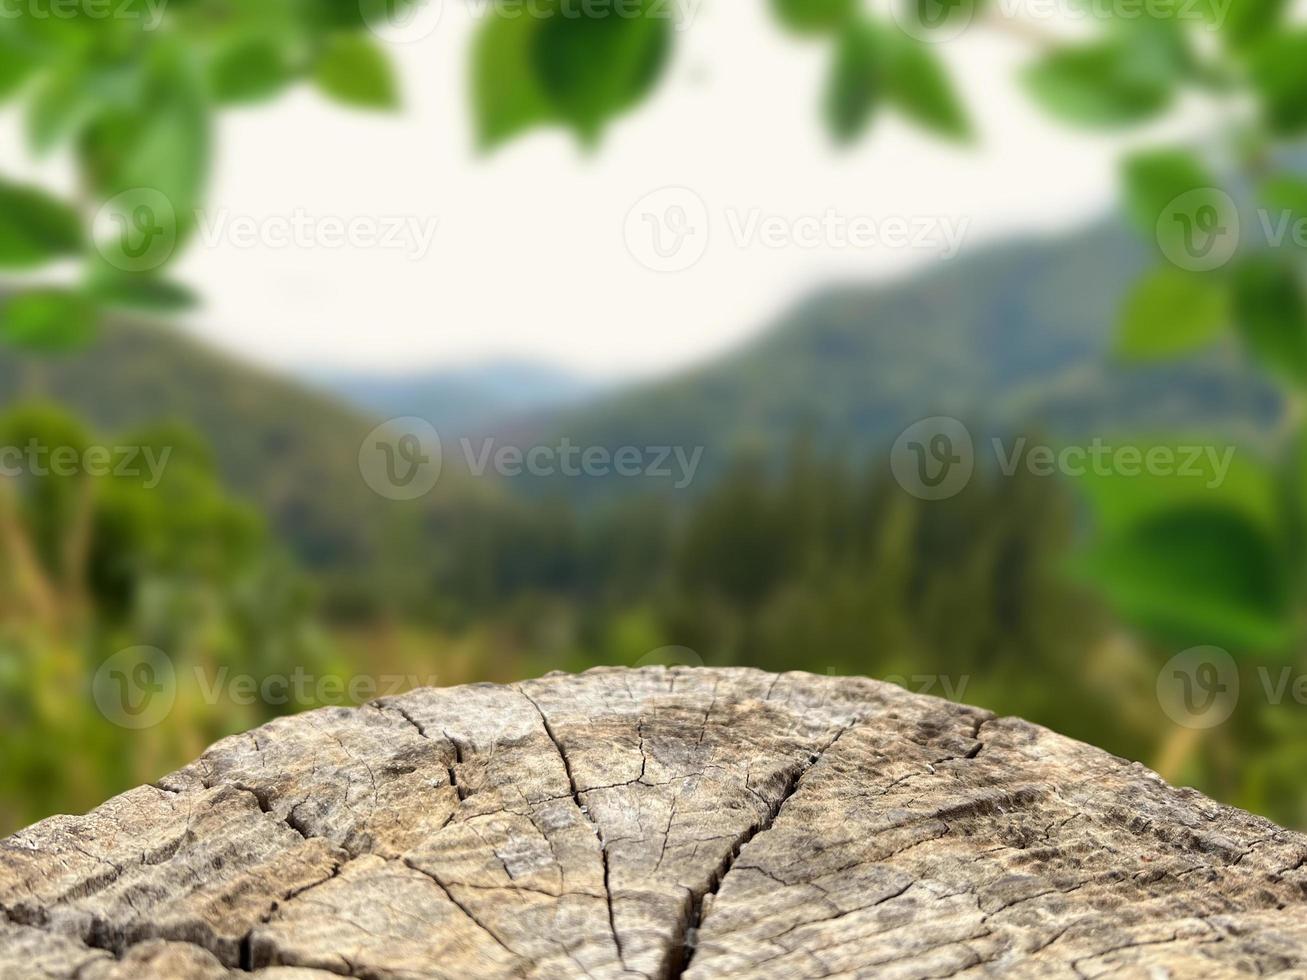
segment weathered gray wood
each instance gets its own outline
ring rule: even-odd
[[[200,760],[151,787],[137,788],[84,817],[53,817],[0,843],[0,978],[229,977],[252,971],[266,978],[401,977],[1025,977],[1307,975],[1307,838],[1163,782],[1151,772],[1037,727],[871,681],[752,671],[657,669],[552,676],[518,685],[419,691],[358,709],[328,709],[281,720],[213,746]]]

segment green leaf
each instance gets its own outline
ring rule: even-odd
[[[846,24],[852,19],[858,8],[857,0],[770,0],[775,15],[786,28],[798,34],[805,35],[832,33]]]
[[[971,137],[971,127],[965,110],[943,65],[929,45],[900,34],[888,35],[885,45],[885,92],[887,100],[912,121],[949,139],[962,141]]]
[[[1091,507],[1096,534],[1117,534],[1144,520],[1182,506],[1209,506],[1217,502],[1222,508],[1237,513],[1271,536],[1279,534],[1281,512],[1275,475],[1262,461],[1228,441],[1214,439],[1211,432],[1171,434],[1159,439],[1135,438],[1111,440],[1114,464],[1104,467],[1091,466],[1076,481],[1076,488]],[[1162,472],[1160,465],[1150,470],[1146,461],[1155,458],[1173,461],[1171,475],[1148,476],[1148,472]]]
[[[179,313],[195,307],[198,301],[196,294],[185,286],[150,275],[136,275],[106,271],[96,276],[89,289],[90,295],[97,304],[104,307],[117,307],[154,313]]]
[[[1124,618],[1168,641],[1187,644],[1210,643],[1260,651],[1280,649],[1291,640],[1292,628],[1286,570],[1270,535],[1242,513],[1218,505],[1191,502],[1155,512],[1128,527],[1104,534],[1075,563],[1080,573],[1094,584]]]
[[[865,131],[884,93],[883,64],[883,43],[875,25],[861,22],[849,26],[842,32],[835,53],[835,59],[827,83],[824,102],[824,114],[831,133],[841,142],[850,142]]]
[[[1052,114],[1074,124],[1099,127],[1114,127],[1139,123],[1159,114],[1171,103],[1174,81],[1161,67],[1157,54],[1132,44],[1125,35],[1098,42],[1054,50],[1026,70],[1023,81],[1034,99]]]
[[[265,37],[247,37],[231,41],[220,47],[209,67],[209,82],[214,98],[223,103],[248,103],[267,99],[279,92],[292,78],[293,74],[281,47],[275,40]]]
[[[398,106],[398,88],[389,62],[383,51],[366,37],[356,34],[338,34],[329,40],[319,58],[315,70],[315,79],[319,88],[336,101],[346,105],[372,109],[390,109]]]
[[[1273,131],[1282,136],[1297,135],[1307,131],[1307,31],[1298,30],[1271,36],[1256,48],[1249,68],[1254,86],[1259,95],[1267,123]]]
[[[1150,273],[1137,283],[1127,298],[1118,345],[1120,354],[1137,359],[1163,358],[1185,353],[1209,343],[1230,323],[1230,298],[1228,285],[1218,278],[1186,272],[1164,265]]]
[[[945,137],[960,141],[970,138],[971,130],[967,115],[947,73],[930,46],[896,31],[886,31],[871,21],[858,21],[846,27],[840,37],[824,98],[824,116],[835,138],[846,143],[864,132],[874,112],[882,102],[890,104],[914,123]]]
[[[205,84],[184,48],[164,48],[156,52],[146,68],[138,103],[104,109],[90,122],[79,144],[79,157],[85,181],[100,198],[111,201],[121,195],[158,197],[163,204],[152,207],[153,219],[167,222],[165,230],[178,243],[192,227],[207,178],[211,152],[210,111]]]
[[[472,56],[472,95],[479,142],[483,149],[490,149],[536,125],[554,120],[556,116],[547,96],[533,72],[531,53],[534,35],[543,23],[539,18],[505,16],[496,5],[476,36]]]
[[[1229,44],[1236,49],[1246,46],[1264,37],[1279,26],[1289,5],[1289,0],[1234,0],[1224,3],[1208,0],[1207,7],[1210,12],[1209,19],[1222,29]],[[1224,10],[1224,21],[1219,20],[1221,10]]]
[[[615,14],[615,9],[602,6],[592,14],[588,6],[549,15],[531,36],[531,61],[533,74],[559,118],[571,126],[586,144],[595,142],[608,120],[644,99],[665,68],[671,46],[672,24],[665,6],[655,0],[644,0],[639,16]]]
[[[316,0],[304,7],[303,14],[311,18],[316,27],[326,30],[365,28],[382,35],[390,27],[402,27],[414,14],[414,9],[426,3],[438,4],[441,0]],[[501,6],[496,3],[485,8]]]
[[[1267,209],[1265,216],[1268,243],[1273,247],[1291,245],[1301,248],[1307,248],[1307,180],[1291,175],[1277,175],[1266,180],[1260,187],[1260,196]]]
[[[1258,257],[1244,261],[1235,271],[1235,312],[1238,328],[1247,346],[1268,367],[1294,384],[1307,386],[1307,304],[1304,300],[1302,285],[1294,269],[1269,257]]]
[[[80,65],[63,65],[57,67],[38,81],[26,105],[25,128],[29,146],[36,155],[45,154],[69,137],[91,108],[91,101],[86,92],[87,77],[81,70]]]
[[[318,0],[307,5],[304,12],[312,21],[315,26],[324,31],[338,31],[385,24],[402,15],[405,9],[414,5],[410,0]]]
[[[1289,212],[1295,219],[1307,217],[1307,180],[1295,175],[1281,174],[1270,178],[1263,182],[1260,189],[1262,199],[1268,207]]]
[[[17,37],[0,31],[0,102],[13,94],[26,82],[38,65],[38,60]]]
[[[1186,150],[1168,149],[1137,154],[1126,159],[1123,170],[1127,211],[1140,231],[1151,238],[1157,233],[1159,222],[1180,197],[1193,191],[1216,187],[1215,180],[1194,154]]]
[[[17,347],[41,351],[61,351],[83,345],[94,332],[97,316],[93,305],[84,294],[69,290],[52,288],[22,292],[12,297],[0,310],[0,340]]]
[[[81,221],[74,209],[38,188],[15,184],[0,179],[0,267],[17,268],[31,268],[59,258],[78,254],[83,250],[85,242]]]

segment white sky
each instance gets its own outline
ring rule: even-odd
[[[466,75],[475,16],[458,0],[447,0],[438,25],[421,41],[394,45],[407,103],[400,115],[377,116],[341,110],[304,88],[266,107],[223,113],[209,221],[266,220],[300,213],[315,218],[407,217],[439,220],[432,248],[418,261],[405,251],[372,247],[243,247],[229,236],[191,246],[174,273],[203,292],[207,306],[189,324],[210,341],[272,366],[405,372],[509,357],[552,362],[591,375],[648,375],[701,359],[756,333],[793,300],[827,281],[878,279],[941,258],[923,249],[738,246],[728,220],[744,221],[753,209],[791,219],[833,211],[848,219],[935,216],[968,223],[964,249],[1022,230],[1057,229],[1099,213],[1113,198],[1118,144],[1061,127],[1038,114],[1013,83],[1030,50],[977,28],[943,48],[983,135],[979,148],[957,150],[884,116],[870,137],[846,152],[833,149],[817,112],[830,45],[798,41],[779,30],[763,1],[706,0],[679,41],[671,69],[651,100],[611,128],[597,153],[589,155],[561,130],[529,135],[484,158],[475,154]],[[657,274],[638,263],[624,244],[623,225],[635,202],[668,184],[692,188],[707,205],[711,233],[706,255],[688,271]],[[61,171],[20,161],[14,138],[4,138],[0,164],[17,166],[57,186]],[[1202,115],[1194,108],[1166,130],[1191,131]]]

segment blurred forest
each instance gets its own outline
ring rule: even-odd
[[[252,368],[202,347],[166,322],[197,299],[167,278],[167,262],[141,263],[143,187],[167,202],[144,223],[182,249],[203,204],[216,114],[305,82],[349,107],[393,108],[398,86],[370,22],[380,7],[322,0],[172,0],[160,21],[26,16],[0,20],[0,96],[21,108],[32,152],[70,152],[80,184],[73,198],[0,178],[0,446],[48,459],[57,451],[123,446],[168,462],[159,473],[18,470],[0,477],[0,833],[158,778],[218,738],[289,711],[354,700],[350,680],[461,683],[612,664],[687,662],[868,675],[1025,717],[1156,767],[1166,776],[1292,825],[1307,826],[1307,733],[1300,707],[1259,696],[1259,669],[1303,668],[1307,503],[1302,394],[1307,384],[1307,318],[1300,254],[1253,243],[1219,270],[1186,269],[1160,226],[1186,195],[1227,186],[1237,208],[1269,199],[1307,215],[1307,192],[1294,142],[1307,131],[1307,32],[1281,3],[1248,0],[1206,45],[1176,16],[1124,18],[1108,3],[1095,40],[1040,43],[1024,82],[1035,100],[1067,122],[1127,127],[1156,117],[1187,91],[1254,107],[1223,148],[1165,147],[1135,154],[1123,165],[1124,213],[1062,239],[999,247],[942,273],[894,286],[818,293],[746,349],[684,375],[503,424],[493,434],[511,443],[704,447],[705,467],[685,493],[592,479],[571,481],[482,479],[451,462],[434,492],[409,503],[384,499],[360,477],[358,451],[379,420],[326,390]],[[647,3],[636,18],[505,17],[492,7],[471,54],[472,114],[482,145],[491,149],[536,126],[565,126],[593,150],[608,122],[653,96],[673,35]],[[854,140],[886,109],[949,141],[972,135],[940,49],[917,36],[955,17],[1004,16],[966,1],[904,24],[831,0],[773,0],[779,23],[794,33],[831,42],[831,74],[818,106],[836,139]],[[960,494],[932,502],[910,495],[892,477],[888,448],[906,424],[945,411],[965,420],[976,437],[1066,445],[1096,437],[1239,448],[1236,467],[1218,487],[1170,478],[1063,480],[983,466]],[[1177,724],[1158,706],[1158,671],[1177,652],[1204,643],[1230,649],[1247,693],[1228,722],[1206,731]],[[149,650],[165,651],[172,710],[144,725],[104,707],[118,683],[151,692],[166,683]],[[221,678],[333,677],[290,699],[241,695]],[[76,278],[52,283],[35,275],[58,261],[77,265]],[[107,235],[92,219],[105,206],[122,218]]]
[[[433,679],[442,684],[515,678],[602,664],[702,663],[866,675],[1034,719],[1132,758],[1173,765],[1173,775],[1291,822],[1304,804],[1296,767],[1307,742],[1298,730],[1273,727],[1285,712],[1251,704],[1234,727],[1207,734],[1208,752],[1173,751],[1174,727],[1158,709],[1153,687],[1169,648],[1133,639],[1070,567],[1089,520],[1078,488],[1019,470],[1010,477],[990,468],[948,501],[920,501],[891,476],[885,444],[856,453],[828,449],[805,421],[790,419],[773,439],[708,442],[736,448],[686,494],[623,489],[590,479],[566,488],[476,477],[451,465],[429,497],[405,504],[370,491],[358,474],[356,451],[375,421],[326,396],[207,351],[165,326],[117,319],[85,350],[54,359],[0,355],[5,390],[20,392],[4,415],[4,445],[174,447],[160,484],[147,490],[144,478],[28,477],[6,484],[3,682],[6,822],[13,827],[57,810],[77,810],[186,761],[214,739],[319,701],[246,704],[205,693],[224,672],[267,679],[304,669],[313,677]],[[135,730],[103,715],[89,687],[100,664],[138,644],[167,651],[176,672],[177,705],[159,725]],[[1228,388],[1200,361],[1185,383],[1214,399]],[[1254,420],[1265,403],[1231,401]],[[608,401],[593,416],[612,425]],[[569,409],[556,424],[576,425]]]

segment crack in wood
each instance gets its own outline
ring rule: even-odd
[[[945,977],[993,962],[1034,975],[1213,971],[1231,975],[1307,970],[1307,838],[1167,785],[1150,772],[1028,724],[862,680],[736,670],[655,669],[554,676],[522,685],[419,692],[362,709],[324,709],[218,743],[197,763],[82,817],[57,817],[0,843],[0,975],[43,976],[100,980],[108,963],[153,979],[202,961],[247,974],[278,963],[357,977],[468,974],[654,978],[902,973]]]

